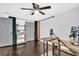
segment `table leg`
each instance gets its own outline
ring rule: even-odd
[[[48,41],[46,41],[46,56],[48,56]]]
[[[52,43],[52,56],[54,56],[54,51],[55,53],[54,47],[54,43]]]
[[[43,47],[44,55],[45,57],[45,42],[43,42]]]

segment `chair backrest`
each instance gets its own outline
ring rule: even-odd
[[[78,33],[78,37],[79,35],[79,25],[78,28],[78,32],[77,30]]]
[[[76,33],[78,30],[79,29],[75,26],[74,25],[71,29],[71,32]]]
[[[54,35],[54,32],[52,28],[50,30],[50,35]]]

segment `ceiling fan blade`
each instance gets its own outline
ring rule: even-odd
[[[28,8],[20,8],[23,10],[32,10],[34,9]]]
[[[50,6],[45,6],[47,7],[43,7],[39,8],[39,10],[50,9],[52,7]]]
[[[43,15],[44,15],[46,14],[41,11],[38,11]]]
[[[34,13],[33,11],[31,15],[35,14]]]
[[[32,3],[34,9],[39,9],[39,5],[35,3]]]
[[[35,5],[35,3],[32,3],[34,10],[36,8]]]

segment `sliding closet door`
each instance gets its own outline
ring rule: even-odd
[[[26,41],[30,41],[34,40],[34,22],[26,22],[25,25],[26,23],[25,28],[25,32],[26,30],[25,34],[26,32]]]
[[[0,46],[12,45],[12,19],[0,17]]]

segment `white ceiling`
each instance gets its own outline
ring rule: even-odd
[[[56,14],[64,12],[69,10],[73,8],[79,7],[79,3],[38,3],[40,6],[41,7],[50,5],[51,7],[51,9],[45,10],[42,11],[47,15],[43,15],[39,14],[39,16],[34,17],[36,16],[34,14],[33,16],[31,15],[32,11],[30,10],[26,10],[26,11],[19,9],[23,7],[26,8],[33,8],[31,3],[0,3],[0,17],[3,17],[14,16],[18,18],[20,18],[28,20],[35,20],[36,18],[37,17],[38,17],[39,20],[52,16]]]

